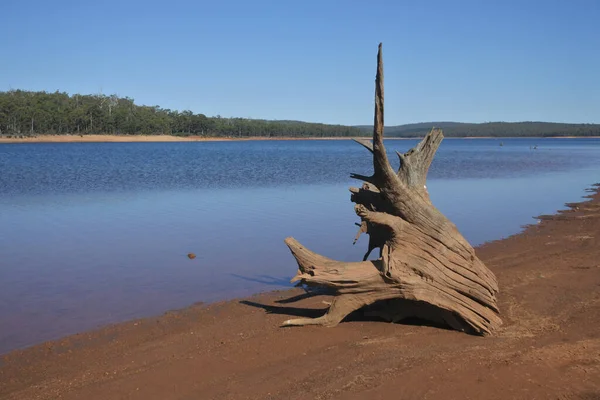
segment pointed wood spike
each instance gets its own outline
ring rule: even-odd
[[[373,143],[383,143],[384,121],[384,75],[383,66],[382,43],[380,43],[378,48],[377,61],[376,83],[375,94],[375,105],[374,122]]]
[[[370,140],[368,139],[354,139],[352,140],[361,145],[371,152],[372,154],[373,152],[373,146]]]
[[[385,188],[396,192],[401,191],[400,182],[388,159],[383,141],[384,125],[384,77],[383,64],[382,45],[380,42],[377,57],[377,68],[375,84],[375,101],[374,120],[373,141],[372,145],[373,149],[374,183],[378,188]]]

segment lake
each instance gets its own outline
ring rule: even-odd
[[[197,302],[208,302],[244,296],[261,291],[288,287],[298,267],[282,240],[291,235],[308,247],[329,257],[349,261],[362,259],[369,238],[365,235],[353,246],[357,221],[348,187],[362,184],[349,178],[351,172],[371,175],[371,155],[359,145],[347,140],[307,141],[259,141],[237,142],[0,144],[0,353],[110,323],[157,314]],[[453,221],[473,246],[517,233],[527,224],[536,223],[533,217],[563,208],[565,202],[579,201],[591,184],[600,181],[600,139],[445,139],[430,169],[428,188],[433,203]],[[391,159],[397,161],[394,150],[407,151],[417,140],[386,140]],[[194,253],[198,256],[191,261],[186,254]]]

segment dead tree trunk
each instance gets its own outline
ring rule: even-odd
[[[356,140],[373,154],[373,176],[350,175],[365,182],[361,188],[350,188],[352,202],[356,203],[355,210],[361,221],[361,231],[370,235],[369,251],[362,262],[339,262],[311,252],[291,237],[284,240],[299,264],[298,274],[291,280],[310,286],[324,286],[334,290],[336,294],[328,311],[322,317],[285,320],[284,325],[316,325],[335,326],[350,313],[364,306],[378,303],[377,314],[394,321],[413,316],[444,323],[456,330],[479,334],[490,334],[501,324],[496,299],[498,289],[496,277],[476,255],[474,250],[453,224],[431,203],[426,186],[426,176],[436,151],[443,138],[442,130],[434,129],[414,148],[404,154],[398,153],[400,168],[395,172],[388,160],[383,142],[384,112],[383,63],[380,43],[378,54],[375,99],[375,111],[373,141]],[[367,262],[368,253],[376,247],[381,248],[380,259]]]

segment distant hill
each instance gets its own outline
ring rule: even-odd
[[[445,137],[547,137],[570,136],[600,136],[600,124],[575,124],[540,122],[503,122],[473,123],[443,122],[429,122],[390,126],[385,126],[385,133],[386,137],[420,137],[425,135],[434,127],[443,129]],[[372,131],[373,127],[367,125],[355,126],[365,133]]]

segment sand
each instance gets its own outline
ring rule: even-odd
[[[319,316],[324,310],[324,295],[293,302],[288,300],[304,293],[299,289],[261,294],[247,299],[229,301],[205,306],[199,305],[153,318],[130,321],[10,353],[0,359],[0,399],[371,399],[600,399],[600,194],[594,191],[589,199],[553,216],[546,216],[517,235],[477,247],[477,253],[496,274],[500,285],[499,305],[504,324],[494,337],[478,337],[418,323],[393,324],[364,318],[359,311],[335,328],[313,327],[280,328],[280,323],[293,315]]]
[[[349,140],[354,138],[348,137],[312,137],[308,138],[274,137],[251,137],[247,138],[225,137],[211,137],[189,136],[185,137],[166,135],[96,135],[40,135],[35,137],[19,138],[4,138],[0,137],[0,143],[65,143],[88,142],[201,142],[224,141],[240,141],[283,140]]]
[[[276,140],[341,140],[364,139],[370,139],[370,137],[306,137],[302,138],[284,137],[249,137],[245,138],[233,137],[209,137],[191,136],[185,137],[166,135],[81,135],[40,135],[35,137],[17,138],[12,138],[0,137],[0,143],[59,143],[98,142],[203,142],[226,141],[253,141]],[[515,138],[487,137],[451,137],[445,139],[459,139],[463,140],[474,139],[489,139],[506,140]],[[385,140],[416,140],[416,138],[406,138],[392,137]],[[559,138],[572,139],[577,137],[554,137]],[[540,137],[536,138],[529,137],[528,139],[545,139]],[[600,138],[600,137],[584,137],[587,138]]]

